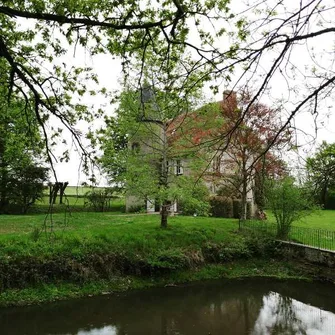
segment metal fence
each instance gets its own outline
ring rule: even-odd
[[[265,221],[248,220],[246,221],[241,221],[240,224],[241,229],[245,231],[251,231],[258,234],[266,235],[274,237],[274,238],[297,243],[322,249],[329,250],[335,250],[335,231],[331,231],[320,229],[306,228],[294,226],[291,226],[286,238],[279,237],[278,234],[277,224],[269,223]]]

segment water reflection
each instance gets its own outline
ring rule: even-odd
[[[105,326],[105,327],[93,329],[86,331],[79,330],[78,335],[117,335],[118,333],[116,328],[112,326]]]
[[[272,292],[263,298],[263,306],[256,321],[252,334],[258,335],[273,334],[305,334],[312,335],[335,334],[335,316],[333,313],[316,308],[291,298],[282,296],[276,292]]]
[[[0,310],[0,334],[19,335],[128,335],[185,335],[230,334],[234,335],[283,334],[306,334],[310,335],[327,334],[335,334],[335,294],[333,285],[292,282],[280,282],[264,280],[246,280],[242,281],[216,281],[191,286],[149,290],[142,292],[133,292],[116,296],[107,296],[33,307]]]

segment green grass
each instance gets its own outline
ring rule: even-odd
[[[237,233],[238,221],[234,219],[177,216],[169,218],[169,225],[167,229],[160,229],[160,215],[134,215],[110,213],[74,212],[67,218],[60,213],[47,216],[39,214],[22,216],[14,215],[0,215],[0,305],[32,303],[82,296],[104,292],[125,290],[131,288],[140,288],[194,280],[226,277],[227,278],[263,276],[271,276],[287,278],[294,276],[299,277],[304,274],[295,273],[295,267],[287,266],[270,258],[275,249],[272,242],[253,240],[250,236]],[[45,222],[48,234],[44,234],[42,229]],[[54,234],[50,235],[50,225],[52,221]],[[41,235],[35,233],[42,230]]]
[[[214,262],[224,262],[251,256],[254,251],[248,245],[245,237],[237,232],[237,220],[194,217],[170,217],[168,229],[160,229],[160,217],[156,215],[117,215],[109,213],[73,213],[65,225],[63,214],[52,215],[54,234],[50,234],[51,218],[43,215],[19,216],[1,215],[0,220],[0,292],[18,288],[22,289],[46,283],[51,285],[60,282],[80,284],[97,280],[110,280],[117,275],[122,277],[130,275],[149,276],[194,268],[205,265],[207,261]],[[47,234],[41,230],[46,219],[47,225]]]
[[[62,214],[55,214],[51,216],[39,215],[14,216],[10,215],[0,215],[0,257],[5,257],[9,254],[18,257],[45,255],[49,256],[75,253],[84,255],[96,252],[125,252],[131,258],[152,256],[156,253],[170,252],[178,254],[181,249],[186,248],[196,250],[200,248],[207,242],[216,243],[234,243],[238,245],[242,241],[242,237],[236,234],[237,225],[236,220],[193,217],[173,217],[169,219],[169,228],[165,230],[160,229],[160,219],[158,215],[116,215],[112,213],[94,213],[90,212],[84,213],[79,212],[67,217]],[[39,229],[41,233],[37,243],[33,238],[34,234]],[[53,239],[49,241],[51,224],[53,224]],[[42,233],[46,223],[47,234]]]
[[[64,212],[66,207],[68,207],[68,210],[74,212],[86,212],[91,210],[86,204],[86,198],[81,195],[66,195],[63,199],[63,204],[59,204],[59,198],[58,196],[56,202],[53,206],[53,212],[60,213]],[[28,211],[28,213],[47,213],[50,207],[49,202],[49,196],[44,196],[41,200],[37,201],[36,204],[31,207]],[[110,201],[110,207],[107,208],[106,211],[119,212],[119,213],[124,212],[125,206],[125,198],[122,196],[114,198]]]
[[[293,223],[294,226],[306,228],[321,229],[333,231],[335,231],[335,210],[318,210],[308,215],[300,220]],[[276,223],[275,219],[273,215],[270,211],[267,211],[268,221],[272,223]]]
[[[299,243],[319,248],[331,250],[335,250],[335,211],[329,210],[319,210],[293,223],[289,233],[288,240]],[[252,221],[246,224],[252,229],[257,229],[261,231],[265,231],[276,237],[277,228],[276,227],[276,220],[271,212],[266,214],[268,215],[268,221]]]
[[[10,289],[0,294],[0,307],[27,305],[81,297],[126,291],[132,289],[142,289],[156,287],[174,286],[183,283],[224,278],[229,279],[235,279],[261,277],[273,278],[285,280],[290,279],[298,279],[307,281],[311,280],[312,276],[306,274],[302,271],[297,269],[296,263],[290,262],[285,262],[273,260],[251,259],[253,260],[241,260],[237,262],[232,262],[224,264],[211,264],[191,270],[184,270],[176,271],[167,275],[152,277],[151,278],[134,276],[116,276],[111,280],[97,280],[80,284],[76,284],[65,282],[60,282],[53,284],[43,284],[19,290],[15,289]]]
[[[232,219],[189,217],[178,216],[169,218],[169,228],[165,230],[160,229],[160,217],[157,215],[133,215],[109,213],[80,212],[76,212],[67,217],[62,213],[53,214],[51,218],[41,214],[20,216],[21,215],[0,215],[0,241],[10,238],[14,235],[20,239],[24,238],[36,228],[42,228],[45,220],[49,226],[53,221],[54,225],[54,231],[62,236],[72,236],[78,238],[94,238],[102,235],[107,239],[113,240],[116,243],[126,239],[133,239],[148,241],[155,244],[164,240],[164,244],[172,244],[181,247],[192,245],[194,241],[198,242],[208,238],[216,242],[225,240],[231,238],[231,234],[237,227],[237,221]]]
[[[92,188],[87,186],[67,186],[65,190],[65,194],[69,196],[81,196],[85,195],[85,193],[92,190]],[[47,194],[48,194],[49,190],[49,188],[47,188],[44,193]]]

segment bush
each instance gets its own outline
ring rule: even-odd
[[[177,192],[176,190],[174,199],[175,198],[178,204],[178,211],[185,215],[192,215],[207,216],[209,211],[209,207],[210,207],[208,202],[209,194],[208,188],[202,183],[197,183],[195,186],[193,180],[184,176],[178,179]],[[179,191],[182,190],[182,192]]]
[[[231,198],[219,196],[215,196],[211,197],[210,202],[212,216],[217,217],[232,218],[233,216],[233,202]]]
[[[87,206],[91,208],[96,212],[103,212],[107,209],[109,209],[111,205],[111,200],[116,197],[114,195],[113,197],[114,189],[110,188],[106,188],[104,189],[98,189],[90,191],[88,191],[85,195],[86,200],[85,202],[85,206]]]
[[[294,179],[290,177],[286,177],[280,180],[268,181],[269,184],[267,188],[267,200],[269,209],[271,209],[275,217],[277,224],[277,237],[281,239],[287,239],[292,223],[309,214],[315,207],[311,196],[306,189],[303,188],[296,185]]]
[[[126,211],[129,213],[144,213],[146,212],[146,208],[145,204],[138,204],[140,205],[136,205],[130,206],[128,210]]]
[[[1,186],[0,189],[0,213],[15,214],[26,214],[29,208],[38,200],[42,199],[44,187],[43,183],[47,180],[48,175],[48,171],[46,168],[32,164],[26,164],[28,165],[16,167],[15,169],[6,172],[6,177],[1,176],[0,181]]]

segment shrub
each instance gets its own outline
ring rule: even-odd
[[[110,208],[110,203],[113,198],[114,189],[110,188],[106,188],[102,189],[93,189],[92,191],[88,191],[85,195],[86,200],[85,202],[85,206],[87,206],[91,208],[96,212],[103,212],[107,209]]]
[[[129,207],[127,211],[129,213],[144,213],[146,212],[146,208],[145,204],[140,204],[138,205],[134,205]]]
[[[233,202],[231,198],[219,196],[212,196],[210,200],[211,212],[214,217],[219,217],[232,218],[233,216]]]
[[[209,207],[210,207],[208,202],[209,194],[208,188],[202,183],[197,183],[195,186],[193,180],[184,176],[178,179],[178,188],[175,193],[175,199],[177,199],[178,207],[178,211],[181,211],[183,215],[192,215],[207,216],[209,211]]]
[[[25,166],[20,166],[6,173],[6,178],[0,178],[0,213],[6,213],[11,214],[15,213],[26,214],[29,208],[38,200],[42,199],[44,187],[43,183],[47,180],[48,175],[48,171],[46,168],[33,164],[29,164]]]
[[[269,185],[267,193],[267,200],[269,209],[271,209],[276,219],[277,225],[277,237],[281,239],[286,239],[290,231],[291,226],[293,222],[298,220],[307,215],[315,208],[311,195],[304,189],[296,185],[293,178],[287,177],[280,180],[268,181]]]

